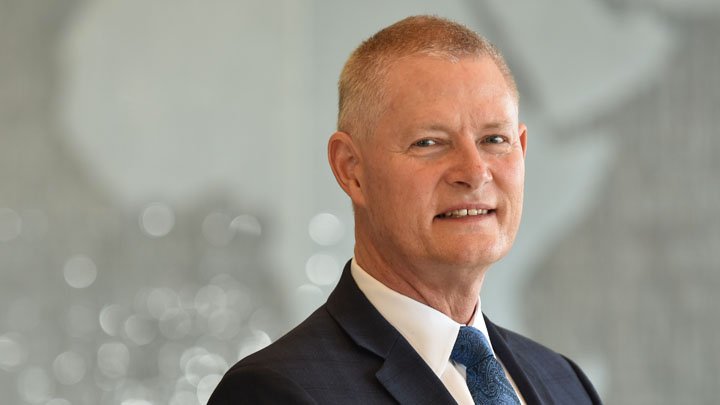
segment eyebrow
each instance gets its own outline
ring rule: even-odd
[[[505,129],[511,127],[512,127],[512,122],[508,121],[500,121],[498,122],[492,122],[483,126],[482,129],[486,130],[489,129]]]
[[[480,130],[495,130],[511,128],[513,123],[509,121],[498,121],[496,122],[491,122],[481,127]],[[432,123],[428,125],[421,125],[422,130],[431,131],[436,131],[449,133],[452,132],[451,128],[443,124],[436,123]]]

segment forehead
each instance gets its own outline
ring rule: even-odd
[[[400,91],[414,89],[418,92],[422,92],[443,90],[447,92],[456,91],[460,89],[478,91],[513,94],[497,64],[489,56],[477,56],[451,59],[443,57],[420,55],[401,57],[390,63],[386,73],[384,83],[386,91],[391,95]]]
[[[506,121],[510,118],[517,121],[517,102],[501,71],[489,56],[469,57],[453,60],[430,56],[413,56],[399,59],[392,64],[387,73],[384,83],[385,100],[383,118],[404,118],[411,121],[431,119],[461,119],[468,115],[484,120]]]

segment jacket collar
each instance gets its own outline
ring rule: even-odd
[[[493,323],[483,314],[493,349],[507,371],[512,377],[527,404],[530,405],[548,403],[542,401],[537,389],[533,384],[525,370],[528,368],[520,366],[521,360],[516,357],[509,346],[503,330]]]
[[[384,359],[384,363],[375,375],[379,381],[393,396],[400,404],[451,404],[456,402],[439,379],[398,331],[389,324],[360,291],[350,273],[350,261],[344,269],[338,285],[328,298],[327,307],[329,313],[345,331],[357,345]]]

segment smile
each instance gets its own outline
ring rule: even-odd
[[[438,217],[443,218],[460,218],[468,216],[485,215],[495,210],[481,209],[458,209],[456,210],[449,211],[443,214],[438,215]]]

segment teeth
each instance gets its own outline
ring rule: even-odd
[[[488,210],[482,209],[458,209],[460,210],[455,210],[447,212],[442,216],[449,218],[449,217],[458,218],[462,217],[469,216],[483,215],[488,213]]]

